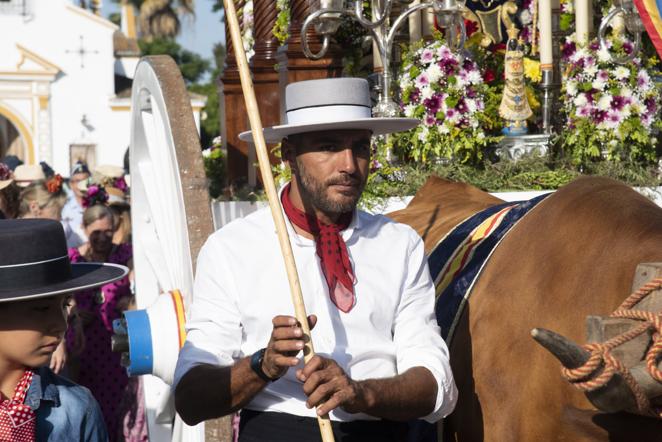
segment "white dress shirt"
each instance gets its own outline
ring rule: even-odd
[[[455,406],[457,392],[449,364],[449,356],[434,315],[434,288],[430,277],[422,240],[412,228],[383,217],[356,211],[352,223],[342,233],[355,273],[355,306],[347,313],[343,313],[330,300],[314,242],[297,234],[286,218],[307,312],[317,315],[318,321],[311,334],[316,353],[334,359],[353,380],[393,377],[413,367],[425,367],[433,374],[438,386],[436,402],[433,412],[423,418],[431,423],[449,414]],[[175,375],[175,385],[190,368],[202,363],[226,366],[267,346],[272,330],[272,318],[277,315],[294,315],[286,272],[272,218],[267,208],[230,223],[209,237],[198,257],[193,299],[187,324],[187,340],[180,353]],[[266,386],[245,408],[260,411],[284,412],[295,415],[315,417],[315,410],[306,408],[302,383],[295,378],[295,371],[303,365],[301,353],[299,366],[289,369],[282,378]],[[346,421],[375,418],[362,414],[351,414],[338,409],[329,414],[332,420]]]

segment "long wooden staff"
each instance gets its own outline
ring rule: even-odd
[[[233,0],[224,0],[225,10],[225,17],[228,23],[232,42],[240,76],[241,83],[262,178],[274,222],[286,268],[296,317],[301,325],[304,336],[304,359],[306,363],[315,355],[297,270],[286,226],[271,170],[271,168],[263,133],[263,128],[246,57],[242,43],[239,25]],[[334,442],[334,437],[328,415],[318,416],[318,421],[323,442]]]

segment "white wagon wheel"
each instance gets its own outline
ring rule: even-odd
[[[143,377],[150,440],[200,442],[204,440],[203,426],[187,427],[175,415],[170,389],[178,351],[183,340],[183,314],[179,300],[183,301],[184,311],[191,301],[194,263],[200,247],[213,230],[210,203],[197,129],[191,108],[190,99],[178,67],[169,56],[143,57],[136,70],[132,91],[132,119],[130,152],[133,240],[137,307],[146,310],[127,312],[125,316],[128,324],[129,358],[125,358],[130,374],[154,373]]]

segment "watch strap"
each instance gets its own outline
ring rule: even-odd
[[[262,348],[254,353],[251,357],[250,362],[250,366],[253,371],[263,380],[267,382],[272,382],[276,380],[271,378],[264,372],[262,368],[262,364],[266,350],[266,348]]]

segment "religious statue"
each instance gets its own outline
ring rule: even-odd
[[[517,38],[519,32],[516,27],[512,27],[507,30],[509,38],[507,44],[505,58],[505,83],[502,100],[499,107],[499,115],[506,120],[506,125],[502,131],[505,135],[521,135],[527,133],[527,119],[532,115],[532,111],[529,105],[526,94],[526,88],[524,76],[524,65],[523,60],[524,56],[522,40]]]

